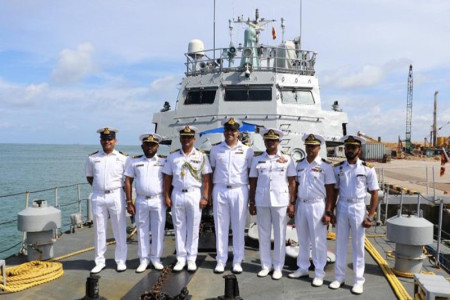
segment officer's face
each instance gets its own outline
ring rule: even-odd
[[[180,136],[180,142],[183,148],[188,148],[193,147],[195,140],[194,136]]]
[[[308,158],[314,159],[318,154],[321,148],[320,145],[306,145],[306,149],[307,157]]]
[[[224,134],[225,140],[227,144],[232,144],[237,142],[238,141],[239,131],[237,130],[233,130],[228,128],[224,130]]]
[[[354,145],[345,145],[345,155],[348,160],[352,160],[358,157],[361,151],[361,150],[360,146]]]
[[[113,151],[117,142],[117,140],[112,138],[102,138],[100,141],[102,147],[104,152],[107,153],[109,153]]]
[[[144,154],[147,158],[151,158],[157,153],[159,146],[159,144],[158,143],[150,142],[146,142],[141,145],[141,149],[143,150]]]
[[[279,140],[273,139],[265,139],[264,142],[266,148],[268,152],[276,152],[278,150],[278,146],[280,142]]]

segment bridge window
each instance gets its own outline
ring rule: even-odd
[[[315,104],[314,98],[312,94],[311,90],[298,90],[295,89],[291,90],[281,90],[282,103],[297,104],[311,105]]]
[[[186,105],[195,104],[210,104],[214,103],[215,96],[216,94],[216,90],[193,89],[188,91],[184,104]]]
[[[242,87],[231,87],[225,89],[225,101],[272,101],[272,87],[246,87]]]

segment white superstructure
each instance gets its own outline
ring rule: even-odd
[[[202,41],[196,39],[191,41],[188,48],[185,77],[183,78],[175,109],[155,113],[152,120],[155,125],[155,131],[171,142],[171,150],[179,149],[180,145],[176,127],[187,124],[193,125],[199,128],[200,134],[195,145],[203,150],[209,151],[210,147],[223,139],[221,120],[231,116],[239,118],[245,123],[241,131],[247,132],[244,138],[257,151],[264,151],[264,144],[258,132],[260,127],[275,127],[283,131],[285,135],[281,143],[282,149],[291,154],[298,160],[304,156],[304,145],[300,137],[305,133],[315,132],[324,136],[328,145],[335,145],[346,132],[347,114],[341,111],[335,103],[333,112],[322,110],[318,79],[314,68],[317,52],[301,50],[299,39],[284,42],[278,46],[267,46],[259,43],[259,35],[265,25],[273,20],[259,19],[257,11],[255,20],[244,21],[240,18],[236,21],[230,21],[230,33],[233,28],[233,23],[243,23],[247,25],[244,35],[244,43],[235,48],[231,42],[229,47],[205,50]],[[326,157],[326,149],[322,149],[322,155]]]

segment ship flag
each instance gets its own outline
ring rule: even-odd
[[[442,177],[444,175],[445,171],[445,165],[448,161],[449,163],[449,158],[444,148],[442,148],[441,161],[440,176]]]

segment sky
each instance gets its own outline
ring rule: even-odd
[[[107,0],[39,0],[5,0],[0,2],[0,143],[91,144],[99,143],[97,129],[101,127],[119,128],[118,143],[128,145],[139,144],[139,134],[153,131],[152,114],[162,108],[164,101],[168,101],[174,107],[185,68],[185,54],[190,39],[200,38],[208,49],[213,48],[213,0],[131,0],[125,1]],[[228,21],[241,15],[253,18],[256,7],[261,17],[277,20],[261,33],[261,43],[271,44],[271,26],[277,30],[276,44],[281,43],[280,19],[284,17],[286,26],[285,39],[292,39],[302,33],[302,49],[317,51],[316,74],[319,79],[323,109],[329,110],[336,99],[349,117],[349,132],[354,133],[359,130],[370,136],[387,141],[397,141],[398,137],[405,138],[408,65],[413,64],[414,88],[413,92],[412,141],[423,141],[430,133],[433,117],[433,94],[438,91],[438,127],[443,126],[438,135],[448,137],[450,130],[450,93],[450,0],[303,0],[300,19],[300,1],[288,0],[216,0],[216,47],[227,47],[230,41]],[[234,44],[242,42],[244,28],[235,24],[232,37]]]

